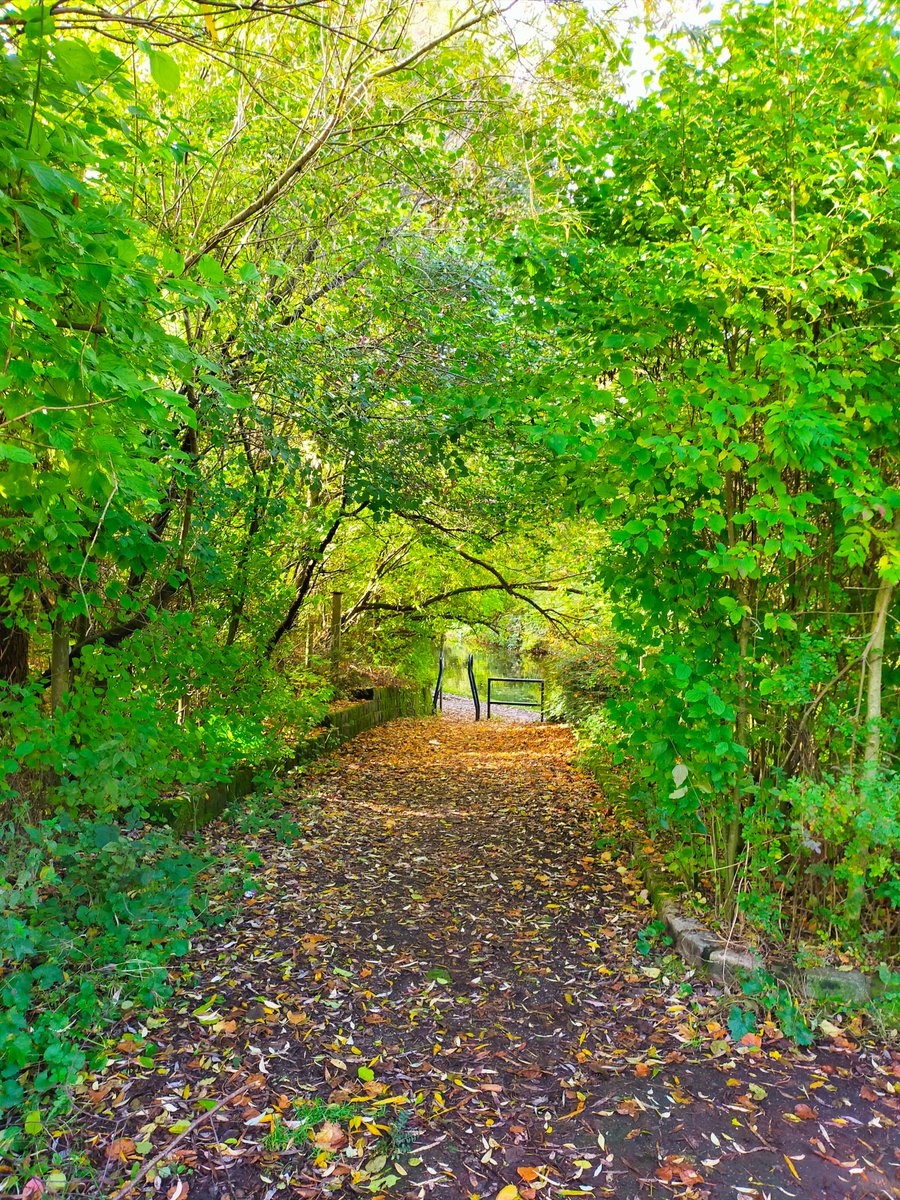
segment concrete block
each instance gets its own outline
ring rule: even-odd
[[[833,999],[863,1002],[871,997],[871,985],[867,976],[858,970],[842,971],[830,967],[806,968],[797,972],[796,978],[801,984],[806,997],[812,999]]]

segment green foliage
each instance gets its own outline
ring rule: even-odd
[[[750,1002],[757,1014],[770,1015],[787,1038],[801,1046],[811,1045],[815,1039],[803,1011],[788,989],[763,972],[759,972],[742,983],[742,992]],[[738,1041],[746,1032],[753,1032],[756,1024],[754,1013],[735,1003],[731,1008],[728,1024],[733,1037]]]
[[[899,335],[892,313],[900,255],[896,218],[900,187],[893,165],[894,98],[900,83],[890,11],[819,0],[787,8],[741,3],[726,6],[713,39],[670,38],[661,46],[658,85],[644,100],[599,111],[573,136],[556,165],[558,190],[545,217],[524,223],[509,253],[524,305],[563,349],[536,382],[526,379],[535,436],[554,456],[571,504],[604,524],[593,566],[613,608],[612,629],[622,648],[622,681],[605,706],[619,733],[618,760],[633,763],[634,794],[654,826],[675,843],[693,884],[705,878],[721,902],[733,905],[739,892],[773,923],[789,893],[772,891],[786,870],[799,882],[804,855],[798,832],[816,792],[786,781],[836,778],[834,840],[832,882],[826,905],[846,934],[888,929],[896,901],[894,811],[877,764],[897,737],[887,698],[896,695],[897,623],[878,621],[900,576],[900,443],[895,415]],[[777,867],[772,844],[787,835]],[[862,776],[881,781],[853,794]]]
[[[660,947],[672,945],[672,939],[665,932],[666,927],[664,922],[654,921],[649,923],[646,927],[638,932],[636,946],[638,953],[647,956]]]
[[[409,1110],[401,1109],[398,1113],[390,1128],[390,1132],[386,1140],[386,1151],[393,1158],[404,1158],[409,1156],[414,1148],[415,1136],[409,1128],[411,1117]]]
[[[185,343],[167,331],[162,321],[177,307],[212,298],[186,281],[163,280],[164,263],[142,246],[144,230],[130,215],[130,165],[135,149],[115,110],[131,93],[126,63],[107,47],[93,48],[80,41],[58,41],[29,26],[16,54],[4,56],[0,64],[0,348],[4,418],[0,448],[0,547],[6,560],[28,563],[7,585],[6,602],[14,611],[49,582],[57,610],[68,620],[102,603],[109,588],[121,589],[98,569],[105,558],[138,573],[160,563],[160,548],[147,533],[146,517],[157,504],[172,458],[183,472],[188,465],[178,446],[178,427],[197,423],[184,386],[198,362]]]
[[[0,764],[0,804],[15,813],[36,793],[73,813],[84,810],[107,816],[134,809],[159,819],[182,812],[212,785],[227,779],[242,762],[276,764],[288,757],[310,727],[324,715],[329,689],[321,680],[301,672],[277,672],[266,663],[249,669],[237,647],[221,648],[198,641],[188,613],[163,616],[114,651],[101,646],[88,648],[79,659],[76,683],[64,707],[51,715],[44,709],[42,681],[6,687],[0,694],[5,726],[0,744],[7,752]]]
[[[89,1061],[103,1052],[89,1050],[85,1040],[98,1037],[104,1025],[136,1006],[148,1007],[170,994],[166,966],[172,957],[186,953],[199,918],[192,886],[203,863],[166,832],[151,830],[134,821],[121,826],[103,821],[74,820],[62,815],[25,828],[7,825],[3,831],[4,886],[0,894],[0,1065],[0,1109],[17,1108],[26,1095],[44,1111],[63,1108],[65,1089]]]
[[[578,723],[600,720],[599,711],[608,699],[617,691],[621,676],[618,645],[614,639],[608,637],[603,640],[596,639],[575,649],[563,648],[561,653],[555,653],[553,659],[554,701],[552,707],[554,714],[562,719]]]

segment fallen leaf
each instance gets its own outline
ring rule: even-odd
[[[540,1178],[540,1174],[538,1170],[532,1167],[520,1167],[516,1169],[518,1174],[524,1182],[529,1183],[536,1181]]]
[[[669,1155],[664,1159],[663,1163],[655,1172],[657,1178],[664,1182],[676,1182],[686,1186],[703,1183],[703,1178],[689,1161],[680,1155]]]
[[[818,1114],[816,1110],[804,1103],[800,1103],[794,1106],[794,1110],[795,1115],[804,1120],[813,1120],[817,1119]]]
[[[341,1126],[331,1121],[325,1121],[316,1132],[312,1140],[319,1149],[335,1151],[347,1145],[348,1141],[347,1135]]]
[[[503,1187],[497,1194],[495,1200],[520,1200],[520,1194],[516,1184],[510,1184]]]
[[[26,1183],[21,1194],[21,1200],[39,1200],[44,1194],[45,1189],[43,1181],[37,1178],[31,1178]]]
[[[135,1143],[131,1138],[124,1137],[115,1139],[106,1149],[106,1157],[110,1160],[118,1160],[124,1162],[135,1153]]]

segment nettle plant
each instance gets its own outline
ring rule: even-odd
[[[568,149],[560,197],[551,218],[523,229],[512,253],[523,295],[542,327],[557,334],[564,349],[533,404],[535,432],[561,460],[573,504],[592,511],[611,531],[596,568],[615,609],[614,627],[629,657],[625,685],[610,703],[636,767],[636,792],[659,825],[669,828],[722,901],[749,896],[752,907],[776,884],[789,891],[811,863],[827,862],[816,885],[819,928],[895,927],[895,893],[882,885],[896,862],[897,790],[884,750],[895,735],[883,697],[896,693],[897,623],[889,619],[900,577],[900,431],[896,419],[900,335],[893,313],[900,256],[900,182],[894,168],[898,63],[893,25],[875,9],[825,2],[790,6],[732,5],[704,39],[675,39],[663,46],[658,89],[631,108],[615,107],[584,123],[591,135]],[[837,804],[846,821],[818,832],[808,785],[815,782],[822,812]],[[677,763],[690,772],[681,786],[672,786]],[[774,931],[791,925],[789,906]]]

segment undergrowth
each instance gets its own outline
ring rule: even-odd
[[[70,1105],[69,1090],[84,1072],[100,1069],[106,1059],[107,1031],[126,1015],[152,1009],[170,997],[169,971],[174,961],[189,951],[192,939],[206,923],[223,923],[243,892],[255,887],[259,856],[243,850],[240,835],[227,862],[211,859],[199,841],[190,844],[168,827],[153,826],[136,811],[117,821],[60,815],[31,825],[8,821],[0,827],[3,886],[0,890],[0,1122],[4,1122],[3,1149],[10,1156],[34,1151],[43,1130],[64,1119]],[[224,814],[238,835],[270,829],[281,844],[291,844],[301,833],[282,784],[263,794],[251,794]]]

